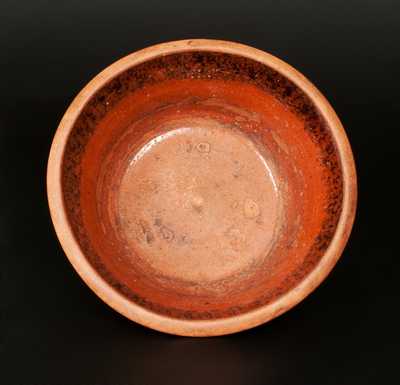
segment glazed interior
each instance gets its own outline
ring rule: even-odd
[[[154,312],[175,318],[194,319],[213,319],[233,316],[268,304],[287,292],[303,280],[318,263],[329,245],[335,231],[342,208],[342,174],[337,150],[329,128],[309,98],[291,81],[263,64],[240,56],[211,52],[190,51],[155,58],[124,71],[98,91],[84,107],[73,127],[64,153],[62,179],[65,208],[75,236],[87,260],[109,284],[132,301]]]

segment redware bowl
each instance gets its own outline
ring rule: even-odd
[[[102,300],[129,319],[154,329],[179,335],[206,336],[232,333],[259,325],[288,310],[309,294],[327,275],[341,255],[353,223],[356,203],[356,176],[351,150],[342,126],[331,106],[312,84],[289,65],[269,54],[238,43],[209,40],[187,40],[157,45],[126,56],[100,73],[79,93],[66,112],[57,130],[49,157],[47,182],[49,203],[54,226],[67,257],[85,282]]]

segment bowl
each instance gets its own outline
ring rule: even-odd
[[[356,176],[352,153],[342,125],[329,103],[307,79],[286,63],[267,53],[238,43],[201,39],[163,43],[131,54],[114,63],[99,74],[79,93],[66,112],[56,132],[49,156],[47,180],[48,198],[53,224],[65,253],[75,269],[90,288],[107,304],[126,317],[142,325],[171,334],[191,336],[209,336],[233,333],[265,323],[293,307],[317,287],[335,265],[347,241],[354,219],[356,203]]]

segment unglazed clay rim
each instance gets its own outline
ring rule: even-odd
[[[251,328],[273,319],[291,308],[304,299],[309,294],[324,280],[338,260],[346,244],[354,221],[357,195],[356,174],[352,152],[343,127],[332,107],[315,86],[296,70],[281,60],[263,51],[238,43],[224,41],[201,39],[193,39],[163,43],[146,48],[126,56],[109,66],[88,83],[76,97],[68,108],[59,125],[52,144],[48,161],[47,180],[47,193],[52,220],[58,237],[65,253],[75,269],[88,286],[107,304],[126,317],[147,327],[168,333],[187,336],[212,336],[228,334]],[[214,320],[188,320],[172,318],[152,312],[132,302],[108,284],[90,264],[81,249],[73,233],[64,205],[61,179],[63,157],[67,141],[75,122],[85,105],[96,92],[109,81],[122,72],[136,65],[163,55],[197,50],[227,53],[244,57],[257,61],[270,67],[289,79],[307,94],[326,121],[336,144],[339,155],[343,178],[343,200],[342,209],[336,231],[327,250],[315,268],[294,288],[273,302],[243,314]]]

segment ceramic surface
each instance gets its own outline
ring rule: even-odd
[[[269,54],[237,43],[208,40],[187,40],[157,45],[132,54],[111,65],[88,84],[71,104],[59,126],[50,153],[48,169],[48,195],[52,217],[59,239],[71,263],[89,286],[109,305],[130,319],[157,330],[180,335],[202,336],[226,334],[249,328],[270,320],[298,303],[325,278],[341,254],[353,223],[356,200],[356,177],[351,150],[340,122],[329,104],[310,82],[290,66]]]

